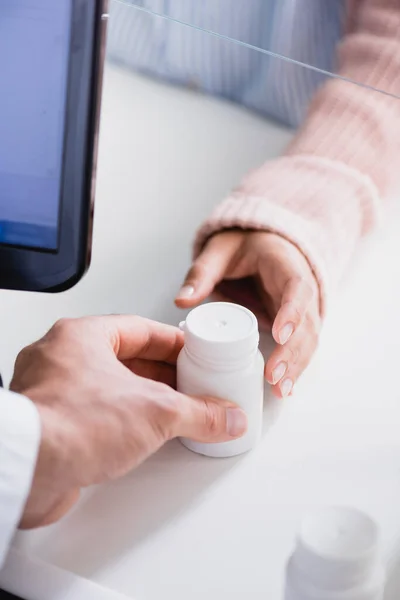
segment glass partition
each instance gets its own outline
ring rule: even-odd
[[[222,58],[219,53],[224,39],[234,42],[244,50],[236,49],[236,56],[250,56],[244,49],[252,50],[270,57],[279,57],[284,62],[307,67],[314,75],[304,73],[297,69],[297,77],[303,79],[302,87],[318,83],[322,77],[330,74],[395,96],[399,95],[398,84],[386,77],[384,64],[372,71],[369,67],[371,51],[389,55],[396,61],[396,25],[398,18],[394,2],[371,0],[367,2],[355,2],[351,0],[331,0],[327,2],[306,0],[201,0],[112,0],[113,22],[111,26],[111,40],[120,36],[119,52],[124,52],[123,46],[130,38],[130,45],[125,47],[127,51],[133,51],[132,38],[136,36],[140,39],[148,28],[152,30],[141,52],[150,46],[155,50],[161,47],[169,51],[172,23],[184,24],[189,28],[181,33],[179,42],[186,53],[186,60],[195,61],[199,57],[200,47],[194,30],[202,31],[211,35],[203,38],[205,45],[201,50],[207,54],[214,67],[222,66]],[[278,69],[283,86],[294,69],[282,63],[278,66],[269,60],[272,65],[271,70]],[[225,72],[232,61],[225,57],[223,61]],[[348,54],[353,55],[353,59],[347,60]],[[151,19],[158,15],[162,20]],[[174,46],[177,53],[177,41]],[[130,13],[129,8],[136,9]]]
[[[140,2],[110,1],[108,60],[104,82],[92,269],[80,287],[49,301],[33,296],[23,302],[10,295],[9,312],[21,327],[20,346],[27,344],[61,315],[131,313],[178,325],[186,313],[174,306],[174,299],[192,262],[192,249],[197,230],[215,212],[224,226],[245,224],[282,232],[311,257],[323,293],[331,298],[329,284],[344,267],[360,238],[377,220],[388,178],[397,174],[399,103],[389,96],[399,83],[385,74],[396,63],[395,41],[381,47],[390,55],[371,72],[370,55],[392,31],[378,9],[357,17],[376,36],[353,39],[363,47],[353,53],[351,40],[345,82],[338,78],[338,60],[351,22],[344,2],[331,0],[147,0]],[[283,599],[284,571],[302,515],[310,509],[335,502],[362,508],[379,522],[391,580],[385,600],[400,599],[398,529],[399,462],[399,420],[395,375],[398,358],[400,284],[393,257],[399,254],[398,215],[365,266],[351,273],[351,291],[332,303],[317,358],[307,357],[310,366],[296,377],[294,397],[277,400],[266,387],[263,439],[255,452],[229,461],[205,460],[173,442],[123,480],[84,492],[82,501],[64,521],[42,530],[18,534],[16,543],[28,553],[139,600],[270,599]],[[258,283],[241,277],[231,281],[230,297],[272,318],[276,310],[271,294],[264,294]],[[250,176],[250,189],[238,217],[231,204],[219,209],[239,183]],[[45,320],[27,319],[30,309],[44,302]],[[12,373],[10,342],[4,345],[3,359]],[[265,355],[268,359],[274,347],[267,338]],[[369,80],[382,83],[381,93],[373,89]],[[266,165],[261,177],[257,176],[259,165]],[[372,0],[358,5],[373,6]]]

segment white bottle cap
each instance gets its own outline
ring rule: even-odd
[[[379,538],[377,525],[369,516],[357,510],[350,508],[337,508],[333,507],[321,510],[304,518],[297,541],[297,545],[291,563],[291,567],[296,579],[302,579],[310,585],[320,589],[337,590],[344,590],[362,584],[376,569],[379,562]]]
[[[254,314],[243,306],[225,302],[217,302],[202,305],[196,308],[189,313],[185,322],[180,325],[185,333],[185,347],[190,354],[208,362],[229,362],[238,361],[257,352],[259,340],[258,323]]]

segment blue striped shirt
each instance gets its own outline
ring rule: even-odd
[[[111,59],[138,71],[181,85],[194,87],[206,93],[216,95],[241,104],[262,114],[294,127],[298,126],[313,94],[326,76],[325,72],[335,72],[335,49],[343,34],[345,11],[345,0],[127,0],[123,2],[112,0],[107,53]],[[296,63],[314,66],[317,70],[306,68]],[[273,54],[291,59],[283,60]]]

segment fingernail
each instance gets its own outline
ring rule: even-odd
[[[293,383],[292,380],[287,378],[282,383],[280,387],[281,392],[283,397],[285,397],[289,396],[291,392],[293,387]]]
[[[292,335],[294,331],[294,325],[290,323],[287,323],[281,330],[279,334],[279,341],[281,345],[285,344],[289,339]]]
[[[195,289],[193,286],[189,285],[184,285],[180,290],[177,296],[177,298],[182,299],[184,299],[192,297],[195,291]]]
[[[283,362],[282,362],[277,365],[277,367],[273,370],[272,375],[272,382],[274,385],[280,381],[283,377],[284,376],[287,369],[287,363]]]
[[[247,428],[247,418],[245,414],[242,410],[237,408],[227,409],[227,413],[226,422],[227,432],[231,437],[236,438],[242,435],[246,432]]]

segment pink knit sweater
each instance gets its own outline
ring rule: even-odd
[[[208,237],[219,230],[235,227],[273,231],[293,242],[306,256],[318,281],[321,295],[321,310],[324,314],[327,298],[339,280],[358,242],[377,223],[384,199],[388,197],[400,182],[400,100],[384,94],[337,79],[331,78],[317,93],[311,105],[307,119],[283,157],[265,164],[248,175],[237,189],[219,205],[199,230],[195,245],[195,255],[199,252]],[[338,50],[339,75],[400,97],[400,0],[349,0],[349,29]]]

